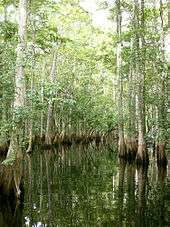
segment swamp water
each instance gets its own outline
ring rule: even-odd
[[[137,170],[135,165],[129,164],[118,160],[116,153],[112,146],[95,146],[91,145],[87,147],[80,146],[60,147],[54,150],[43,150],[36,148],[32,156],[27,156],[24,161],[23,180],[24,196],[23,203],[14,204],[12,200],[7,202],[0,197],[0,227],[13,227],[26,226],[47,227],[45,226],[60,227],[74,226],[83,227],[91,227],[95,226],[114,227],[132,226],[136,227],[140,226],[147,227],[170,226],[170,172],[161,170],[159,172],[153,159],[150,163],[148,170],[142,168]]]

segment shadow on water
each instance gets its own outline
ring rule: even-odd
[[[74,146],[66,147],[60,146],[56,149],[43,151],[37,147],[32,156],[27,156],[24,162],[24,208],[19,206],[16,210],[11,202],[5,206],[0,202],[0,226],[42,226],[58,227],[73,226],[83,226],[87,227],[104,226],[109,227],[114,226],[118,227],[125,226],[139,227],[150,226],[170,226],[170,202],[169,198],[170,190],[170,183],[167,171],[162,169],[158,171],[155,160],[151,162],[149,168],[138,168],[133,164],[122,160],[118,160],[114,146],[110,145],[106,146],[92,144],[89,146]]]
[[[16,159],[14,164],[12,165],[2,165],[1,162],[4,160],[5,156],[1,158],[0,163],[0,227],[12,227],[14,226],[19,227],[24,225],[23,216],[23,204],[24,196],[23,177],[22,158],[18,158]]]
[[[23,205],[19,200],[15,201],[13,197],[4,198],[4,196],[0,196],[0,226],[5,227],[11,227],[13,226],[20,227],[24,226],[23,215]]]

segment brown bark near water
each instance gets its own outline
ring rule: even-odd
[[[157,149],[157,162],[158,166],[166,167],[167,165],[167,161],[168,163],[165,149],[165,144],[157,144],[156,151]]]

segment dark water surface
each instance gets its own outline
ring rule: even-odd
[[[24,162],[24,204],[13,205],[11,201],[4,203],[0,197],[0,227],[8,227],[31,226],[43,227],[47,226],[60,227],[75,226],[81,227],[105,226],[103,227],[122,226],[144,226],[151,226],[155,227],[160,226],[170,226],[170,176],[167,172],[162,170],[158,172],[155,162],[151,160],[149,169],[136,169],[135,165],[129,164],[118,160],[115,153],[113,146],[101,146],[97,147],[91,145],[87,147],[75,146],[67,148],[61,147],[55,150],[50,150],[44,151],[37,148],[31,158],[27,156]]]

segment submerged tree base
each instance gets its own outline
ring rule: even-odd
[[[57,144],[65,145],[69,146],[73,144],[84,144],[84,145],[94,141],[96,144],[102,142],[106,142],[107,140],[108,135],[104,135],[99,133],[91,133],[87,134],[83,133],[81,135],[77,135],[73,133],[69,134],[64,134],[60,133],[62,134],[57,134],[50,137],[49,139],[49,136],[47,141],[46,137],[47,138],[45,135],[42,135],[41,137],[37,135],[35,137],[33,140],[32,145],[32,150],[35,144],[40,144],[44,146],[45,147],[50,147],[54,145],[59,145]]]
[[[130,162],[134,160],[135,160],[138,147],[137,146],[137,142],[136,138],[132,137],[127,137],[125,140],[126,147],[127,153],[127,160]]]
[[[118,150],[119,148],[119,157],[128,161],[129,162],[133,162],[136,158],[137,151],[138,149],[137,142],[136,138],[132,137],[126,137],[124,141],[120,141],[119,139]]]
[[[121,158],[127,159],[127,155],[125,143],[124,138],[120,137],[118,142],[118,146],[119,156]]]
[[[136,162],[139,167],[139,165],[148,166],[149,164],[149,158],[148,153],[146,147],[146,145],[144,144],[139,144],[138,147],[136,158]]]
[[[165,145],[159,144],[157,146],[156,152],[157,150],[157,163],[159,167],[165,167],[165,169],[168,163],[165,150]]]

